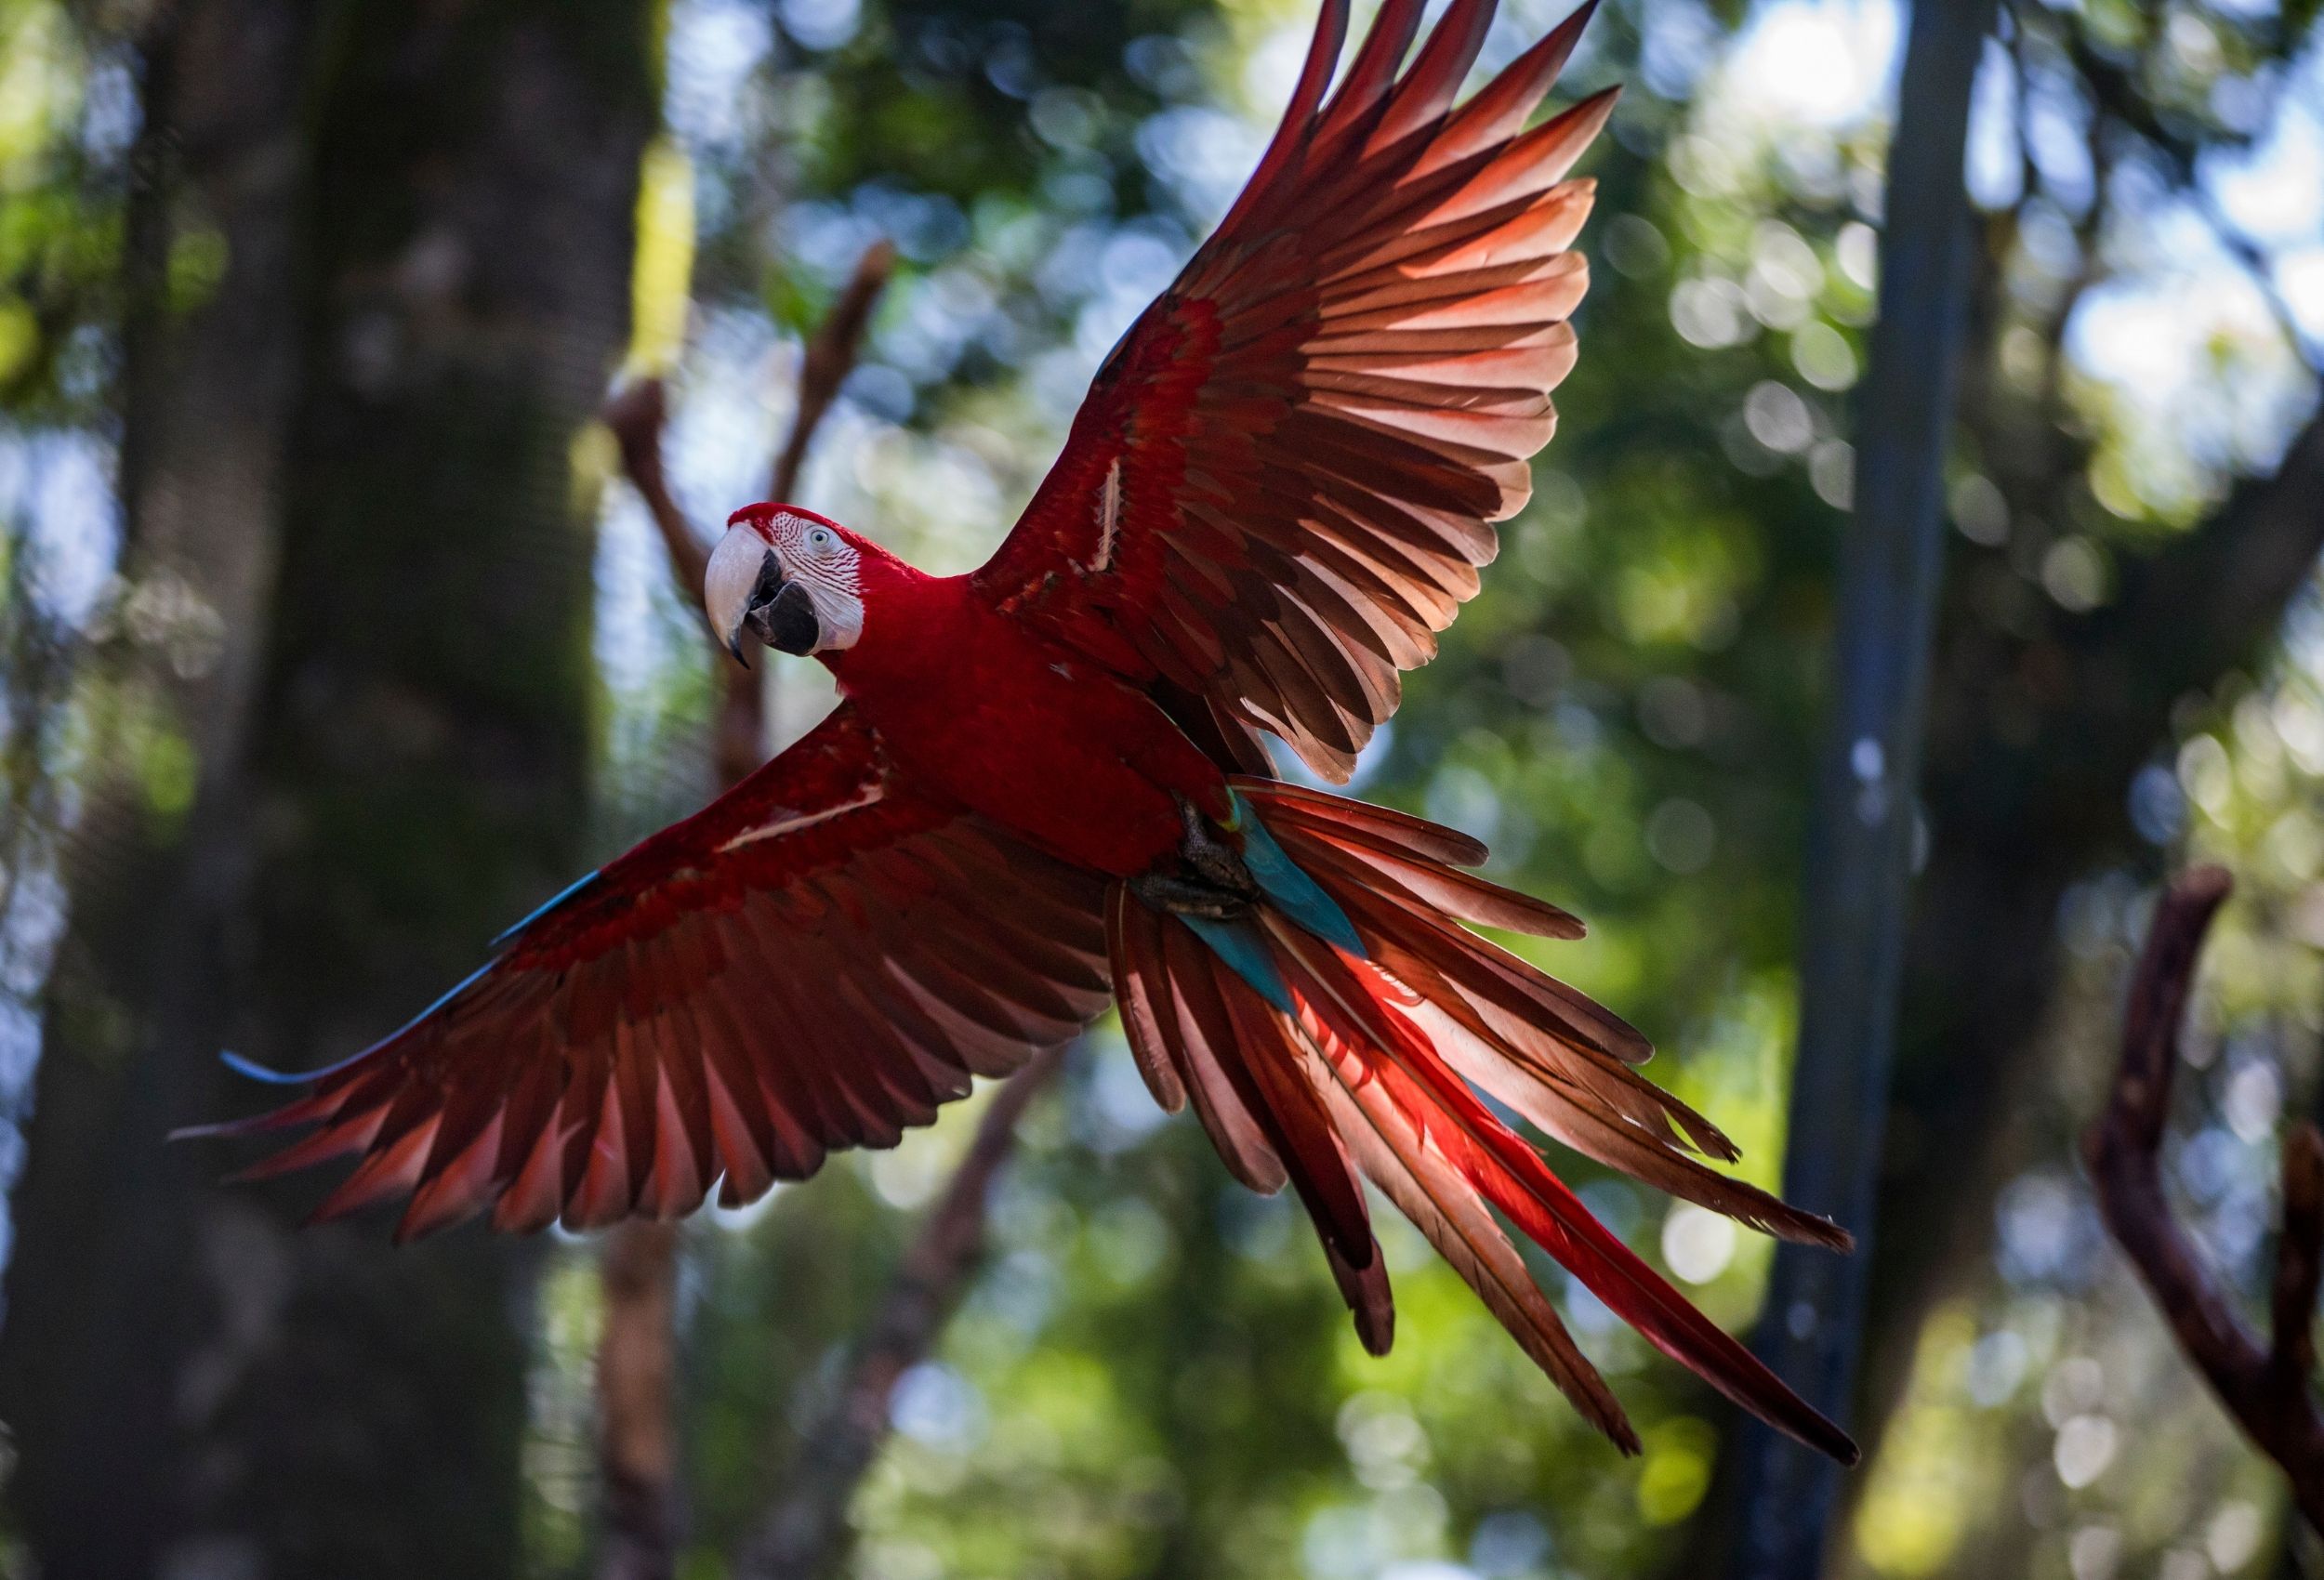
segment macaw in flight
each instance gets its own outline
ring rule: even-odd
[[[1388,0],[1334,89],[1349,0],[1327,0],[1282,124],[1226,218],[1102,365],[1055,466],[999,551],[970,575],[931,577],[815,512],[772,502],[736,511],[708,563],[705,606],[720,640],[817,658],[843,698],[821,725],[704,810],[644,840],[505,935],[493,960],[410,1025],[309,1081],[310,1093],[228,1132],[311,1128],[252,1174],[357,1158],[320,1217],[408,1194],[399,1239],[484,1212],[503,1230],[591,1226],[749,1201],[847,1146],[881,1146],[1117,1006],[1136,1065],[1166,1111],[1192,1104],[1233,1176],[1256,1191],[1296,1190],[1367,1350],[1389,1349],[1393,1301],[1362,1179],[1410,1218],[1585,1417],[1627,1452],[1637,1436],[1494,1218],[1500,1213],[1651,1342],[1763,1420],[1844,1461],[1855,1446],[1606,1230],[1479,1092],[1579,1153],[1775,1235],[1844,1249],[1844,1231],[1703,1165],[1737,1152],[1710,1122],[1636,1073],[1650,1045],[1620,1019],[1461,924],[1566,940],[1584,930],[1569,914],[1473,876],[1487,850],[1460,832],[1278,779],[1261,737],[1273,734],[1327,782],[1341,783],[1497,550],[1493,527],[1525,504],[1588,278],[1575,243],[1595,187],[1566,174],[1611,113],[1612,89],[1527,127],[1589,17],[1587,6],[1460,103],[1496,0],[1454,0],[1413,54],[1425,0]]]

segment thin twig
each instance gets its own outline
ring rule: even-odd
[[[2233,882],[2221,868],[2206,866],[2184,874],[2159,902],[2128,1000],[2120,1069],[2107,1108],[2084,1137],[2085,1156],[2107,1229],[2149,1287],[2183,1349],[2251,1440],[2286,1471],[2296,1505],[2311,1525],[2324,1532],[2324,1415],[2312,1382],[2315,1356],[2312,1329],[2324,1243],[2324,1139],[2311,1123],[2296,1126],[2283,1145],[2284,1220],[2275,1273],[2271,1341],[2264,1344],[2242,1317],[2231,1294],[2172,1216],[2165,1194],[2159,1164],[2173,1073],[2180,1060],[2180,1029],[2203,938]]]
[[[849,1539],[848,1513],[856,1489],[889,1433],[891,1396],[900,1376],[927,1356],[983,1257],[989,1191],[1013,1148],[1018,1122],[1030,1102],[1053,1081],[1064,1062],[1064,1048],[1038,1054],[991,1097],[973,1141],[902,1258],[828,1407],[812,1420],[799,1440],[806,1445],[790,1485],[764,1515],[734,1567],[738,1580],[825,1580],[836,1572]]]

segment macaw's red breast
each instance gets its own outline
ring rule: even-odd
[[[823,655],[840,685],[909,776],[1067,860],[1123,877],[1143,872],[1178,845],[1182,831],[1177,799],[1183,797],[1214,819],[1229,815],[1229,802],[1221,773],[1147,695],[1079,653],[1051,644],[972,595],[966,578],[929,578],[866,588],[863,638],[851,649]]]

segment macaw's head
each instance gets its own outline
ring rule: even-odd
[[[801,656],[852,648],[864,632],[866,589],[897,562],[875,546],[823,517],[789,505],[761,502],[738,510],[729,519],[728,531],[708,560],[705,581],[705,605],[715,637],[746,665],[745,636],[782,652]]]

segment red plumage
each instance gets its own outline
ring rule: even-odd
[[[890,1145],[971,1086],[1078,1033],[1113,999],[1156,1100],[1195,1109],[1235,1178],[1260,1191],[1296,1188],[1367,1348],[1387,1350],[1393,1311],[1361,1179],[1411,1218],[1582,1413],[1629,1450],[1635,1436],[1500,1229],[1497,1211],[1663,1350],[1778,1428],[1844,1458],[1854,1446],[1617,1241],[1477,1093],[1605,1165],[1773,1233],[1844,1247],[1845,1234],[1704,1165],[1736,1153],[1713,1125],[1636,1073],[1647,1044],[1621,1020],[1462,924],[1577,938],[1572,916],[1473,876],[1485,849],[1456,831],[1274,779],[1265,734],[1340,781],[1477,582],[1555,424],[1549,392],[1571,365],[1591,183],[1565,178],[1612,108],[1604,93],[1527,129],[1588,17],[1587,6],[1463,104],[1455,100],[1491,20],[1494,0],[1454,0],[1410,59],[1423,0],[1388,0],[1334,92],[1347,0],[1328,0],[1282,125],[1227,217],[1101,369],[1061,456],[1007,543],[971,576],[931,578],[812,512],[770,504],[738,512],[711,564],[708,598],[720,636],[818,654],[846,699],[819,728],[704,811],[644,841],[514,930],[492,963],[425,1015],[239,1131],[308,1130],[252,1175],[356,1159],[321,1215],[407,1196],[402,1236],[488,1210],[501,1228],[582,1227],[750,1199],[842,1146]]]

